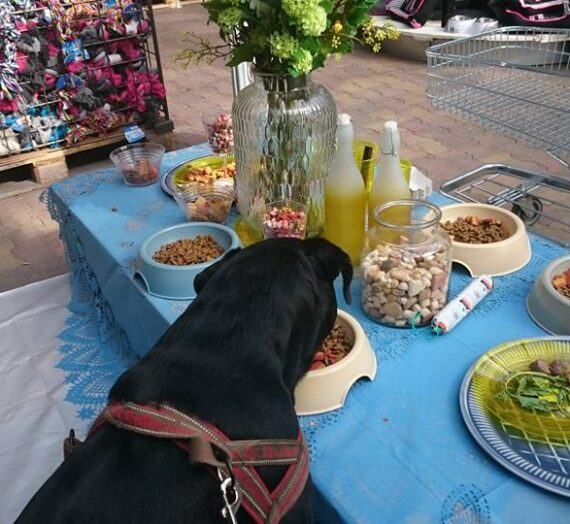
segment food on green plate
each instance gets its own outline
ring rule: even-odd
[[[196,183],[209,185],[213,184],[216,180],[225,179],[234,179],[236,170],[235,162],[230,162],[226,165],[221,165],[218,167],[204,166],[200,167],[194,166],[188,166],[176,174],[175,180],[177,184],[186,184],[194,182]]]
[[[523,409],[536,412],[551,413],[564,417],[570,417],[570,361],[557,359],[550,362],[543,360],[537,360],[531,363],[528,370],[519,371],[509,375],[502,385],[502,389],[496,396],[498,400],[507,401],[512,398]]]

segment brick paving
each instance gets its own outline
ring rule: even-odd
[[[315,73],[314,78],[332,90],[339,112],[351,113],[358,137],[379,141],[384,120],[393,119],[400,123],[402,138],[402,157],[410,159],[421,170],[433,179],[436,186],[448,179],[489,162],[504,163],[561,176],[568,176],[568,170],[544,152],[526,144],[486,130],[462,118],[433,108],[425,99],[426,64],[386,55],[374,55],[365,49],[357,49],[353,54],[345,57],[339,62],[330,61],[325,68]],[[192,30],[201,35],[216,39],[216,26],[207,26],[205,12],[200,4],[192,4],[179,9],[159,9],[155,14],[170,113],[175,125],[177,147],[203,142],[205,138],[202,130],[201,113],[208,110],[230,108],[232,94],[230,70],[221,63],[183,69],[174,60],[175,53],[180,48],[182,31]],[[66,271],[62,247],[57,237],[58,227],[39,200],[40,188],[0,200],[0,292],[62,273]],[[82,165],[76,172],[88,170],[90,165]],[[90,161],[103,159],[90,153]]]

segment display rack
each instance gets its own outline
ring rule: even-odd
[[[462,115],[488,128],[528,142],[550,153],[565,165],[570,167],[570,29],[551,29],[508,27],[428,48],[427,97],[435,107]],[[442,189],[455,199],[490,203],[502,206],[510,206],[526,220],[528,226],[565,244],[570,246],[570,224],[567,217],[570,206],[570,184],[557,182],[555,177],[526,172],[506,166],[486,167],[445,183]],[[560,228],[547,227],[551,220],[555,220]]]
[[[42,150],[49,158],[57,149],[63,155],[123,140],[122,127],[131,124],[164,130],[172,130],[165,94],[151,0],[76,0],[72,2],[59,0],[13,0],[2,21],[2,32],[13,40],[0,46],[0,59],[5,57],[8,45],[13,45],[11,55],[17,72],[6,79],[13,89],[4,93],[0,110],[0,171],[18,165],[43,162]]]

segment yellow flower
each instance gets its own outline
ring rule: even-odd
[[[331,32],[336,33],[334,34],[339,33],[342,31],[343,27],[342,22],[341,24],[340,20],[337,20],[333,26],[331,28]]]

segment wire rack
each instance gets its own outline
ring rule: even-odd
[[[132,0],[131,7],[136,6],[137,17],[148,21],[148,31],[118,36],[110,36],[100,30],[100,40],[83,44],[83,49],[89,54],[92,49],[101,48],[104,56],[99,65],[88,63],[83,75],[100,70],[112,69],[116,71],[124,71],[132,67],[157,72],[161,83],[163,78],[151,0]],[[29,132],[31,139],[24,145],[11,146],[16,137],[7,126],[0,126],[0,139],[4,146],[4,152],[0,153],[0,157],[9,157],[28,152],[49,148],[67,147],[71,144],[69,137],[53,134],[53,138],[41,140],[35,139],[43,133],[48,133],[53,126],[53,122],[44,123],[45,119],[32,116],[47,108],[49,116],[55,115],[58,107],[66,101],[57,89],[46,88],[45,83],[36,93],[32,102],[18,99],[18,112],[21,117],[23,127]],[[74,0],[62,4],[65,9],[72,11],[86,5],[95,7],[87,17],[74,17],[74,23],[80,26],[90,23],[99,28],[104,26],[105,13],[104,8],[109,5],[129,6],[127,0],[113,0],[113,2],[98,0]],[[146,115],[136,113],[134,104],[113,104],[111,108],[116,115],[132,114],[133,116],[117,119],[115,125],[106,129],[105,133],[110,133],[128,123],[146,124]],[[133,59],[123,58],[119,61],[111,61],[112,47],[123,41],[132,41],[141,50],[141,55]],[[33,17],[36,13],[40,14],[49,9],[49,5],[42,2],[36,2],[36,7],[13,11],[14,16]],[[154,117],[161,122],[169,122],[169,113],[166,98],[160,102]],[[69,131],[80,126],[85,116],[74,117],[67,116],[61,119]],[[56,81],[69,75],[63,65],[63,57],[60,49],[58,60]],[[54,30],[57,15],[54,11],[51,16],[53,23],[35,26],[35,30],[45,33]],[[101,135],[100,131],[83,132],[80,141]],[[109,87],[107,95],[120,92],[125,89],[124,85]],[[134,89],[142,89],[133,74]],[[19,82],[20,87],[25,87],[28,82],[24,80]],[[126,23],[126,20],[118,20],[118,23]],[[30,30],[23,29],[22,35]]]
[[[570,29],[549,29],[514,27],[506,27],[479,35],[433,46],[427,50],[428,64],[427,96],[434,106],[463,115],[487,127],[526,141],[549,152],[566,165],[570,166]]]

